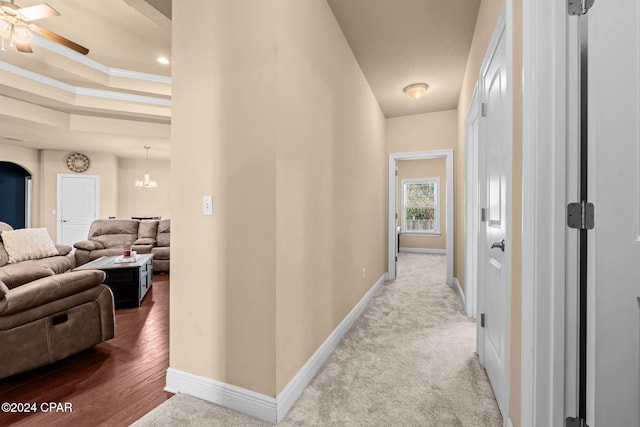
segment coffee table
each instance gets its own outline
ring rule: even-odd
[[[152,274],[153,276],[152,264],[153,254],[138,254],[135,261],[121,263],[117,263],[118,256],[104,256],[74,269],[79,270],[97,269],[106,272],[106,278],[104,283],[110,287],[113,293],[115,306],[115,309],[135,307],[139,307],[142,300],[152,285]]]

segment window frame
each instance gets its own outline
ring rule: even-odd
[[[430,177],[426,178],[406,178],[401,180],[402,204],[402,222],[401,233],[405,235],[426,236],[437,236],[441,235],[440,222],[440,177]],[[407,210],[412,207],[417,207],[415,206],[407,206],[407,195],[406,186],[412,184],[435,184],[434,199],[434,225],[432,230],[407,230]]]

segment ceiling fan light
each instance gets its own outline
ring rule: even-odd
[[[5,20],[1,18],[0,19],[0,35],[7,37],[10,35],[11,29],[11,24]]]
[[[13,30],[13,36],[15,41],[18,42],[27,42],[31,40],[32,34],[31,32],[26,25],[20,24],[15,24]]]
[[[416,83],[405,87],[403,90],[406,95],[411,99],[420,99],[425,93],[428,87],[428,85],[424,83]]]

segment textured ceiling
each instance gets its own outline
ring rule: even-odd
[[[478,12],[480,0],[327,0],[386,117],[390,117],[446,110],[456,108]],[[429,88],[425,96],[418,100],[407,99],[402,90],[407,85],[418,82],[427,83]]]

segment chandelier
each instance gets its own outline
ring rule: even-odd
[[[147,146],[143,146],[146,150],[146,158],[147,168],[143,176],[136,181],[135,184],[136,187],[150,188],[154,188],[158,186],[157,185],[156,181],[151,179],[148,168],[148,152],[151,147]]]

